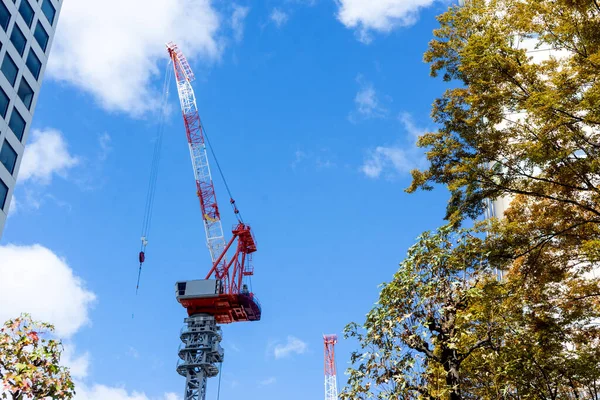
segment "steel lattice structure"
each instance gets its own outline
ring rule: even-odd
[[[204,400],[206,395],[207,383],[207,378],[217,376],[219,372],[217,364],[222,362],[224,357],[224,353],[220,343],[222,338],[221,330],[216,324],[214,317],[206,314],[202,314],[184,319],[188,326],[182,329],[180,336],[182,343],[179,349],[179,354],[180,360],[177,366],[177,372],[186,378],[185,400]]]
[[[324,368],[325,378],[325,400],[338,400],[337,380],[337,376],[335,360],[335,345],[337,342],[337,335],[324,335],[324,362],[325,370]]]
[[[186,308],[189,318],[185,319],[186,326],[182,331],[180,337],[182,344],[179,350],[180,359],[176,371],[187,379],[184,400],[205,400],[207,383],[207,378],[216,376],[219,372],[218,365],[224,360],[224,354],[220,344],[222,337],[219,324],[246,321],[258,321],[261,317],[261,310],[259,302],[243,280],[253,274],[252,255],[256,250],[256,244],[250,226],[242,222],[238,215],[239,223],[233,228],[231,241],[225,242],[220,215],[211,174],[205,140],[205,135],[197,108],[195,95],[191,83],[194,79],[194,75],[185,57],[174,43],[168,43],[167,49],[174,68],[176,81],[196,184],[196,193],[199,199],[208,248],[211,256],[212,266],[204,280],[176,282],[177,300]],[[237,216],[238,212],[234,199],[229,199]],[[231,248],[233,255],[228,260],[227,253]]]
[[[194,92],[191,83],[195,78],[187,59],[174,43],[169,43],[167,47],[173,64],[177,86],[188,142],[199,201],[206,234],[206,239],[213,264],[222,253],[226,243],[224,237],[221,220],[210,169],[203,130],[197,106]]]

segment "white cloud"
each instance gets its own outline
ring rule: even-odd
[[[273,21],[278,28],[285,24],[288,20],[289,18],[288,14],[281,10],[277,8],[274,8],[271,13],[269,18]]]
[[[292,169],[294,170],[298,167],[310,168],[314,167],[318,170],[328,169],[337,167],[335,160],[334,162],[335,156],[328,148],[323,148],[307,152],[300,150],[296,150],[294,159],[291,164]]]
[[[294,168],[300,164],[305,158],[306,160],[307,155],[304,151],[300,150],[296,150],[294,160],[291,165],[293,169]]]
[[[234,38],[238,43],[243,39],[244,29],[244,22],[249,12],[249,7],[245,7],[238,5],[233,5],[233,11],[231,19],[231,26],[234,34]]]
[[[400,173],[406,173],[414,168],[414,163],[409,152],[405,149],[394,147],[387,147],[379,146],[369,153],[369,157],[365,162],[361,168],[362,172],[369,177],[376,178],[380,176],[384,169],[390,167]]]
[[[392,176],[396,174],[404,174],[408,173],[415,168],[421,167],[425,164],[425,159],[422,151],[415,145],[419,135],[423,134],[425,131],[417,127],[414,123],[410,115],[406,113],[401,113],[399,119],[404,129],[408,135],[405,140],[408,144],[405,146],[390,146],[392,147],[379,146],[374,149],[369,151],[369,154],[360,169],[367,177],[374,178],[378,178],[385,172]]]
[[[363,75],[358,75],[357,79],[356,79],[360,86],[359,90],[354,99],[356,110],[350,114],[349,118],[351,122],[355,122],[359,117],[365,119],[383,117],[387,114],[387,110],[382,106],[377,93],[372,83],[364,79]]]
[[[416,126],[412,117],[409,113],[405,112],[399,113],[398,119],[401,123],[408,134],[412,142],[416,143],[419,137],[419,136],[423,135],[427,130],[420,128]]]
[[[275,377],[270,377],[266,379],[258,382],[259,387],[271,385],[277,382]]]
[[[98,384],[88,385],[78,381],[76,383],[76,394],[73,400],[150,400],[150,398],[144,393],[134,391],[130,393],[125,388],[117,387],[112,387]],[[162,400],[179,400],[181,399],[176,393],[168,392],[161,397]]]
[[[78,381],[76,393],[74,400],[104,400],[108,399],[113,400],[148,400],[145,394],[134,392],[130,394],[123,388],[112,387],[96,384],[90,387]]]
[[[68,212],[72,212],[72,206],[70,203],[59,198],[50,193],[48,193],[46,189],[36,186],[31,187],[24,187],[24,193],[24,201],[19,200],[18,205],[18,212],[34,210],[38,210],[43,206],[41,205],[50,204],[62,208]]]
[[[218,60],[222,52],[223,41],[219,36],[221,17],[210,0],[76,0],[64,2],[60,20],[48,67],[48,74],[52,78],[69,83],[91,94],[102,107],[110,111],[121,111],[137,116],[158,109],[161,97],[152,86],[152,80],[160,76],[167,57],[165,42],[175,41],[189,59],[200,58],[208,62]]]
[[[51,323],[55,325],[58,338],[68,339],[89,321],[89,308],[95,300],[95,295],[84,287],[84,283],[75,275],[64,259],[60,258],[48,249],[39,245],[27,246],[6,245],[0,247],[0,322],[17,316],[23,312],[31,313],[33,319]],[[176,393],[168,392],[157,398],[148,396],[144,393],[130,392],[121,387],[114,387],[98,384],[87,384],[83,380],[89,377],[90,353],[77,354],[75,345],[68,341],[64,344],[60,364],[69,368],[75,382],[76,390],[75,400],[182,400]]]
[[[139,358],[139,352],[134,347],[130,346],[127,352],[128,355],[134,358]]]
[[[10,207],[9,205],[8,217],[15,215],[18,211],[19,207],[18,204],[18,202],[15,196],[13,195],[11,200]]]
[[[402,26],[409,26],[413,24],[417,21],[419,11],[423,8],[431,5],[437,0],[336,0],[338,7],[338,11],[337,16],[338,20],[348,28],[355,29],[359,40],[364,43],[369,43],[372,39],[371,32],[389,32],[395,28]]]
[[[235,343],[231,342],[229,342],[227,346],[229,349],[235,352],[240,352],[241,350]]]
[[[317,1],[318,0],[286,0],[286,3],[295,4],[303,6],[313,7],[312,6],[316,5]]]
[[[317,158],[316,163],[316,167],[319,169],[327,169],[336,167],[336,163],[329,159],[325,158],[326,159]]]
[[[112,140],[109,134],[105,132],[99,137],[99,145],[100,149],[98,155],[99,162],[100,161],[105,161],[112,150],[111,144],[111,140]]]
[[[273,349],[274,358],[278,359],[287,357],[293,354],[301,354],[305,353],[308,347],[306,343],[299,339],[293,336],[288,336],[287,343],[283,344],[276,344]]]
[[[32,140],[26,147],[19,173],[19,181],[23,182],[30,179],[34,180],[42,184],[49,184],[54,174],[65,177],[68,169],[71,168],[79,163],[79,159],[71,155],[68,150],[67,144],[62,135],[59,131],[52,129],[34,130],[32,133]]]
[[[373,115],[379,108],[379,104],[376,93],[372,85],[367,85],[360,90],[357,94],[355,98],[355,102],[357,106],[358,112],[364,115],[369,116]]]
[[[89,323],[89,309],[96,298],[95,294],[86,289],[83,281],[75,275],[65,260],[60,258],[50,250],[40,245],[26,246],[7,245],[0,247],[0,314],[0,322],[15,317],[24,312],[30,313],[34,319],[51,323],[55,325],[57,336],[65,338],[73,335],[83,326]]]
[[[75,345],[68,343],[63,345],[64,349],[61,358],[61,364],[64,366],[69,368],[71,375],[74,379],[82,379],[88,376],[88,372],[90,361],[90,354],[87,352],[81,355],[75,355]]]

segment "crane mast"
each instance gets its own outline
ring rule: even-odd
[[[221,328],[217,325],[236,322],[260,320],[262,311],[258,300],[250,290],[245,279],[253,274],[252,255],[256,250],[256,244],[250,226],[242,222],[238,215],[238,222],[232,231],[232,237],[227,243],[225,240],[205,143],[205,136],[196,103],[196,99],[191,83],[194,79],[194,75],[184,55],[174,43],[168,43],[167,49],[174,68],[177,86],[196,184],[196,193],[199,199],[208,248],[211,256],[212,265],[205,279],[177,282],[175,288],[178,302],[187,310],[188,316],[184,321],[186,325],[180,333],[181,343],[178,354],[180,359],[177,366],[177,372],[186,378],[186,383],[184,400],[205,400],[206,395],[207,379],[218,375],[219,371],[218,365],[223,362],[224,353],[220,343],[222,339]],[[238,212],[234,200],[230,199],[237,216]],[[233,254],[228,260],[227,253],[231,250]]]

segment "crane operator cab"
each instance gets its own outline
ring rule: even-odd
[[[208,279],[206,280],[195,280],[179,282],[176,283],[177,300],[181,303],[182,300],[207,297],[217,297],[220,293],[221,281],[214,279]]]

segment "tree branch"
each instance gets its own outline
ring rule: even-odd
[[[478,179],[478,183],[483,184],[489,184],[504,192],[504,194],[519,194],[536,198],[543,198],[559,202],[573,205],[588,211],[596,215],[600,216],[600,211],[597,210],[586,205],[571,199],[567,198],[562,198],[553,196],[538,192],[530,191],[531,190],[520,189],[500,184],[490,179],[487,182],[479,180]]]
[[[428,357],[435,361],[440,362],[441,362],[440,358],[433,353],[429,347],[429,344],[423,340],[423,339],[417,336],[417,337],[411,340],[412,343],[407,342],[408,345],[415,350],[424,354]]]
[[[491,338],[488,334],[488,336],[486,339],[482,339],[477,342],[463,355],[458,357],[459,363],[461,363],[467,358],[476,350],[480,348],[482,348],[486,346],[491,345]]]

